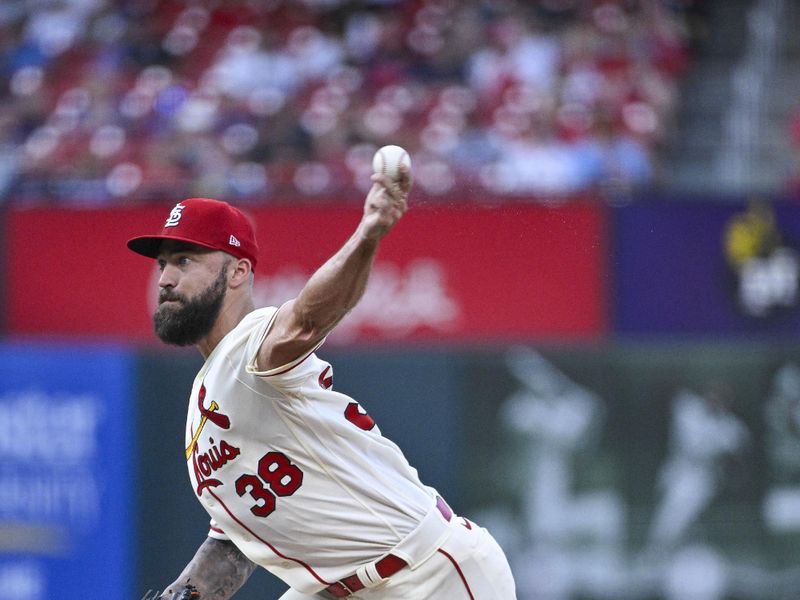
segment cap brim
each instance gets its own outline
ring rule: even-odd
[[[157,258],[163,241],[167,240],[183,242],[212,250],[217,250],[217,248],[198,242],[195,240],[178,236],[162,235],[155,235],[151,236],[141,236],[130,239],[127,243],[127,247],[134,252],[150,258]]]

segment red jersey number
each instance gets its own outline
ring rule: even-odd
[[[297,466],[292,464],[285,454],[278,452],[269,452],[258,461],[258,475],[247,473],[240,476],[235,483],[236,492],[241,497],[248,493],[256,502],[249,510],[255,515],[263,518],[268,516],[276,509],[276,496],[283,497],[292,495],[301,487],[303,480],[303,473]]]
[[[344,413],[346,419],[358,427],[366,431],[372,430],[375,426],[375,422],[369,414],[356,402],[350,402],[347,406]]]

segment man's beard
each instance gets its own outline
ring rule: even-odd
[[[220,313],[227,289],[226,269],[224,267],[215,281],[206,290],[189,300],[164,288],[159,295],[159,306],[154,314],[153,320],[156,334],[163,342],[179,346],[186,346],[195,344],[207,335],[214,325]],[[176,306],[162,303],[168,300],[176,300],[182,304]]]

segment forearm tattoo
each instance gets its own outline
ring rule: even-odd
[[[202,544],[193,558],[175,582],[161,594],[161,599],[170,600],[174,594],[187,584],[195,586],[200,594],[201,600],[228,600],[241,587],[254,571],[256,565],[241,553],[235,545],[228,541],[221,541],[209,537]]]

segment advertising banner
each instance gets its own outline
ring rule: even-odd
[[[614,281],[613,306],[615,331],[626,334],[675,334],[797,336],[800,330],[800,206],[792,204],[772,204],[756,199],[746,203],[717,204],[672,202],[635,204],[615,210],[613,251]]]
[[[360,341],[539,339],[593,340],[605,333],[607,284],[605,214],[597,205],[578,203],[555,207],[513,204],[496,207],[415,205],[381,245],[365,298],[328,340],[332,344]],[[151,317],[156,297],[158,274],[156,263],[135,255],[124,246],[130,236],[159,231],[171,210],[170,206],[100,211],[73,211],[61,209],[12,210],[7,218],[9,296],[7,325],[11,334],[115,336],[131,340],[153,340]],[[277,305],[297,294],[308,277],[352,235],[362,213],[359,207],[326,206],[322,207],[264,207],[252,210],[261,254],[254,289],[257,306]]]
[[[493,531],[511,560],[519,600],[585,600],[618,599],[713,600],[755,598],[782,600],[797,594],[800,569],[800,350],[760,348],[751,345],[633,343],[588,349],[560,350],[518,347],[501,354],[474,356],[465,370],[463,394],[470,417],[462,431],[469,441],[463,473],[471,499],[462,512]]]
[[[5,600],[73,600],[77,598],[133,598],[133,572],[132,539],[136,520],[131,494],[135,492],[131,452],[134,427],[130,402],[131,384],[128,356],[116,348],[51,345],[0,344],[0,549],[0,599]]]

